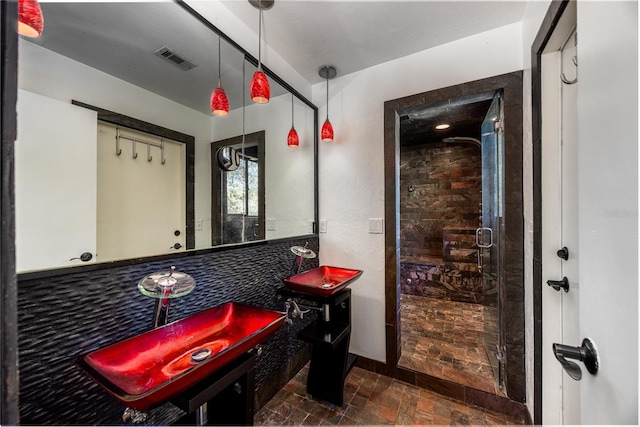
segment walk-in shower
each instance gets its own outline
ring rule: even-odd
[[[500,244],[498,237],[500,230],[502,159],[502,140],[500,124],[500,96],[493,93],[467,103],[459,100],[420,111],[412,111],[400,116],[400,245],[401,345],[400,366],[492,393],[502,394],[503,372],[500,361],[503,356],[500,328],[498,263]],[[445,134],[432,130],[438,122],[452,122]]]

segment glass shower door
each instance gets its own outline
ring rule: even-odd
[[[481,225],[476,232],[476,241],[481,259],[482,272],[484,315],[484,342],[489,361],[499,387],[503,387],[505,347],[504,346],[502,308],[502,273],[501,239],[503,224],[503,155],[504,149],[503,108],[500,93],[497,92],[482,124],[482,206]]]

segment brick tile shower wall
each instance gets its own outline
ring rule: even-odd
[[[410,294],[435,297],[456,301],[482,303],[482,289],[481,276],[477,270],[477,253],[474,247],[474,231],[478,227],[482,195],[482,166],[480,149],[472,145],[436,143],[405,147],[401,147],[400,172],[400,241],[401,263],[401,292]]]

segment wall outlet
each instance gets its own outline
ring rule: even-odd
[[[381,218],[369,218],[369,234],[383,234],[383,219]]]
[[[327,233],[327,220],[320,220],[319,223],[319,233]]]

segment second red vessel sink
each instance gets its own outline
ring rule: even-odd
[[[285,286],[297,292],[320,296],[330,296],[344,288],[362,275],[362,270],[351,269],[331,266],[320,266],[283,279]]]
[[[253,348],[272,334],[284,323],[285,314],[230,302],[201,312],[90,353],[79,359],[78,364],[103,388],[122,403],[134,409],[145,410],[166,402],[242,354]]]

